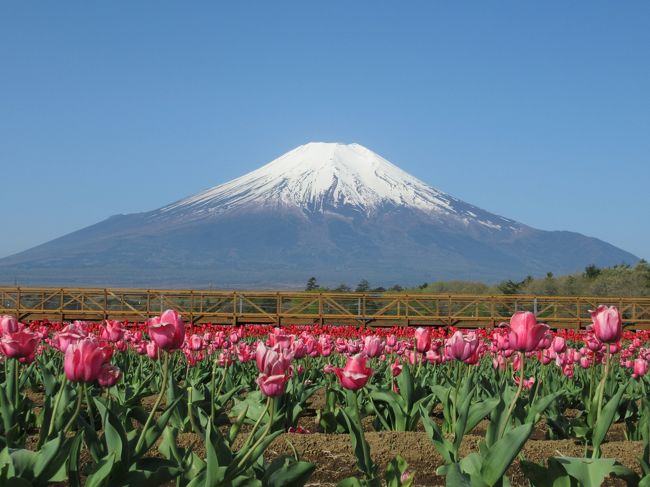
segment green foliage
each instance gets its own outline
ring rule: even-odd
[[[574,296],[578,295],[595,296],[650,296],[650,266],[646,261],[642,260],[635,266],[620,265],[608,268],[599,268],[593,265],[588,266],[584,272],[560,276],[556,276],[549,272],[544,277],[536,278],[529,276],[521,281],[506,280],[494,285],[468,281],[438,281],[404,291],[408,293],[448,294],[520,294],[541,296],[556,295]]]

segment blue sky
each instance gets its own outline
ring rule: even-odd
[[[478,206],[538,228],[572,230],[603,239],[643,257],[650,259],[650,3],[645,1],[613,2],[584,1],[414,2],[351,1],[199,2],[33,2],[20,0],[0,3],[0,203],[3,225],[0,256],[11,254],[116,214],[150,210],[240,175],[307,141],[359,142],[435,187]]]

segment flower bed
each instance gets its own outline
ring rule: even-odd
[[[623,332],[618,310],[602,306],[593,312],[590,330],[553,332],[530,313],[517,313],[504,326],[467,332],[450,328],[359,329],[348,327],[189,326],[173,309],[145,323],[33,322],[25,325],[8,316],[0,317],[2,364],[0,368],[0,484],[43,485],[65,481],[70,485],[164,485],[175,480],[181,485],[438,485],[508,485],[552,485],[553,481],[587,485],[615,482],[650,486],[650,400],[647,394],[648,332]]]

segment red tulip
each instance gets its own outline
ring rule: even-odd
[[[593,324],[593,331],[597,339],[604,343],[610,343],[619,341],[622,335],[622,320],[618,309],[614,306],[609,307],[601,305],[595,310],[590,311]]]
[[[35,334],[29,331],[22,330],[21,331],[5,333],[0,339],[0,349],[7,357],[14,358],[24,358],[33,355],[40,339]]]
[[[64,371],[67,377],[70,381],[91,383],[98,379],[104,360],[104,354],[100,346],[93,339],[84,339],[68,345],[64,358]]]
[[[148,323],[148,331],[151,338],[156,344],[160,348],[167,351],[172,351],[182,347],[185,335],[185,325],[180,315],[174,310],[166,310],[161,316],[150,319]]]
[[[547,324],[538,323],[534,314],[530,312],[516,312],[511,318],[509,326],[510,330],[508,338],[509,345],[511,349],[517,351],[530,352],[535,350],[540,342],[544,337],[549,328]]]
[[[368,381],[373,372],[371,368],[366,367],[366,357],[362,354],[358,354],[348,358],[345,368],[335,368],[334,371],[339,379],[342,386],[347,389],[354,390],[362,388]]]

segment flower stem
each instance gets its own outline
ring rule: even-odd
[[[505,418],[500,429],[499,437],[500,439],[503,435],[510,419],[510,417],[516,406],[517,401],[522,391],[525,378],[525,373],[524,369],[525,363],[525,356],[524,352],[520,352],[520,378],[518,388],[516,393],[510,405]]]
[[[271,397],[267,397],[267,402],[265,408],[258,418],[253,427],[247,438],[241,448],[242,449],[246,448],[251,442],[254,436],[254,435],[266,414],[269,410],[271,403]]]
[[[187,387],[187,391],[188,399],[187,404],[188,410],[188,414],[192,431],[192,432],[196,434],[200,433],[200,429],[199,429],[194,416],[193,410],[192,387]]]
[[[91,400],[89,392],[87,385],[84,384],[84,394],[88,409],[88,414],[93,431],[96,431],[96,427],[94,419],[94,411]]]
[[[164,353],[163,380],[160,392],[146,421],[136,445],[135,451],[137,454],[140,450],[144,442],[146,433],[163,398],[167,385],[170,355],[169,353]]]
[[[356,391],[349,391],[348,395],[351,399],[354,418],[350,418],[357,424],[361,436],[360,441],[362,448],[366,476],[370,480],[374,479],[373,464],[370,454],[369,446],[366,440],[361,421]],[[355,433],[351,431],[351,435]]]
[[[19,398],[20,400],[19,394],[20,390],[19,385],[19,363],[17,359],[14,359],[13,362],[14,362],[13,367],[14,365],[14,379],[15,397],[14,408],[18,409],[19,405]]]
[[[67,377],[64,375],[61,385],[56,397],[50,420],[47,437],[49,437],[53,432],[55,425],[56,416],[64,389],[67,383]]]
[[[215,402],[220,394],[222,389],[225,382],[226,376],[228,369],[228,365],[224,366],[223,374],[218,388],[215,392],[216,372],[218,364],[218,358],[215,358],[214,364],[212,372],[211,389],[212,394],[211,397],[211,403],[210,418],[212,422],[216,409]]]
[[[260,437],[246,452],[242,458],[239,462],[237,466],[238,469],[242,467],[250,456],[261,443],[264,439],[270,432],[272,428],[274,418],[275,402],[275,398],[268,396],[267,401],[266,408],[256,423],[247,440],[246,443],[253,437],[256,428],[259,424],[261,418],[269,411],[269,420],[266,427],[264,433]]]
[[[600,418],[602,410],[602,405],[606,380],[608,375],[611,355],[609,345],[607,345],[606,359],[605,366],[603,370],[603,374],[600,382],[598,388],[598,395],[597,408],[596,423]]]
[[[82,403],[83,397],[83,386],[80,382],[77,386],[77,398],[76,403],[75,410],[72,416],[67,424],[64,428],[63,432],[63,436],[65,436],[69,430],[73,427],[76,422],[81,410]]]

